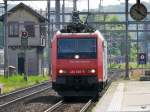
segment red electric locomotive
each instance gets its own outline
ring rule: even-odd
[[[87,32],[81,33],[83,32],[75,32],[68,33],[68,29],[66,32],[62,32],[58,31],[54,36],[51,43],[51,57],[52,69],[51,67],[52,73],[52,85],[53,89],[57,91],[60,95],[64,97],[67,96],[93,96],[97,95],[99,91],[101,91],[107,81],[107,45],[103,37],[99,31]]]

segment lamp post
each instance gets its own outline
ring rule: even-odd
[[[125,47],[125,54],[126,52],[125,59],[126,62],[125,67],[125,79],[129,79],[129,65],[128,52],[128,0],[126,0],[126,4],[125,8],[126,14],[125,12],[126,22],[126,26],[125,39],[126,46]]]
[[[4,76],[7,78],[9,75],[8,60],[8,32],[7,28],[8,30],[7,24],[8,20],[7,17],[8,19],[7,10],[7,0],[4,0],[4,6],[5,4],[4,9],[5,9],[4,22]]]

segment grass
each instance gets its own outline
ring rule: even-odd
[[[33,75],[35,76],[30,76],[28,77],[28,81],[25,81],[23,77],[24,76],[18,75],[14,75],[12,76],[8,77],[10,78],[4,78],[4,76],[0,76],[0,84],[3,84],[3,93],[7,93],[11,91],[13,91],[20,88],[25,88],[25,87],[33,85],[49,79],[49,77],[48,76],[44,76],[44,77],[40,75],[37,76]]]

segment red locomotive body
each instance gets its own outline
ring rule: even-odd
[[[52,87],[62,96],[93,96],[97,94],[104,86],[107,81],[107,45],[103,37],[99,31],[96,31],[92,33],[62,33],[58,31],[52,40],[51,46],[51,50],[52,74]]]

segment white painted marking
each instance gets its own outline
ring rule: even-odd
[[[121,111],[121,108],[123,96],[124,84],[125,83],[119,83],[119,84],[114,94],[109,106],[107,111],[114,111],[112,112],[117,111]]]

